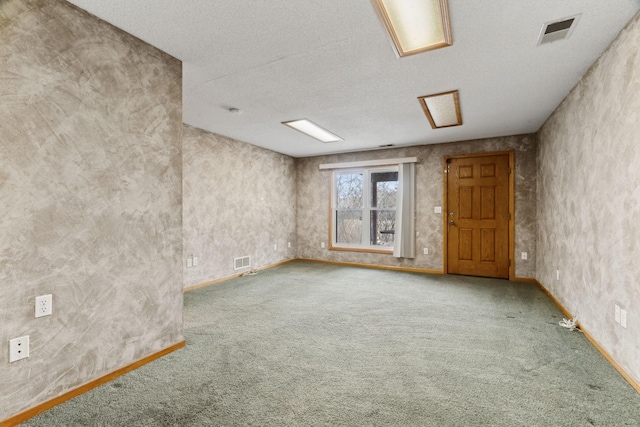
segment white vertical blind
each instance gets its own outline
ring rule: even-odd
[[[396,220],[393,256],[400,258],[415,258],[415,176],[415,163],[400,163],[398,173],[398,201],[396,209]]]

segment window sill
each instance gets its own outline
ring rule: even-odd
[[[358,252],[371,253],[386,254],[393,255],[393,249],[380,249],[372,248],[358,247],[338,246],[330,245],[329,250],[337,251]]]

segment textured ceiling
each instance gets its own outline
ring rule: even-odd
[[[437,143],[536,132],[552,112],[640,7],[640,0],[535,0],[448,0],[454,46],[398,59],[369,0],[184,0],[70,0],[68,1],[183,61],[183,121],[190,125],[296,157],[370,149],[391,143],[398,146]],[[416,97],[458,89],[464,126],[432,130]],[[569,39],[537,47],[537,39],[543,23],[582,13],[578,25]],[[321,143],[279,123],[306,117],[345,139],[341,142]],[[228,112],[233,107],[242,110],[239,115]]]

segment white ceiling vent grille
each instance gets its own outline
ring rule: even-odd
[[[545,23],[542,28],[538,39],[537,46],[569,38],[576,26],[581,15],[576,15],[559,20]]]
[[[237,270],[250,267],[251,264],[251,260],[250,256],[244,256],[246,257],[242,257],[234,258],[234,270]]]

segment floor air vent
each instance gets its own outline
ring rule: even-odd
[[[250,267],[251,263],[251,259],[249,255],[244,257],[234,258],[234,270],[238,270]]]
[[[576,26],[579,19],[580,15],[576,15],[571,17],[561,19],[561,20],[549,22],[544,24],[541,30],[537,45],[555,42],[556,41],[566,39],[570,36]]]

